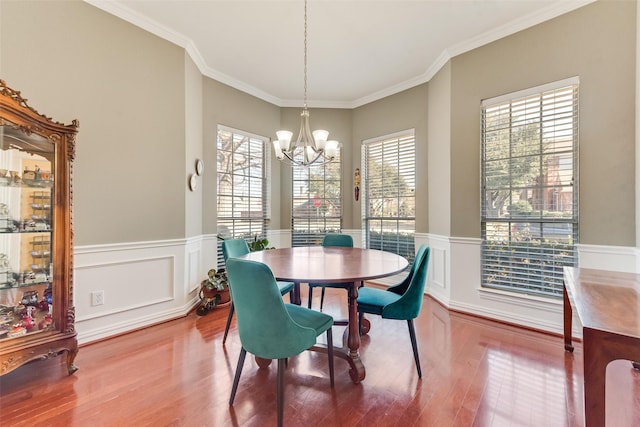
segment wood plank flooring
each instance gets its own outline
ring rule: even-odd
[[[286,374],[285,426],[583,426],[582,346],[578,343],[574,354],[564,352],[561,337],[543,334],[448,311],[432,299],[425,297],[425,304],[416,325],[424,378],[419,379],[414,365],[406,322],[386,320],[370,315],[371,332],[362,339],[361,356],[367,370],[365,381],[355,386],[349,378],[347,363],[336,358],[336,386],[330,389],[326,355],[309,351],[290,359]],[[260,370],[252,357],[247,357],[234,406],[227,405],[240,347],[235,322],[225,346],[221,343],[228,307],[218,307],[206,316],[198,317],[193,313],[183,318],[82,347],[75,361],[80,370],[70,377],[66,375],[62,357],[25,366],[0,378],[0,426],[261,426],[276,425],[275,385],[276,365]],[[607,380],[607,426],[640,426],[640,376],[627,361],[616,361],[609,366]],[[336,318],[346,318],[346,292],[328,289],[324,309]],[[344,327],[334,327],[334,340],[339,343]]]

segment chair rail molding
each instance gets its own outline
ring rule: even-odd
[[[577,244],[578,258],[578,263],[579,267],[636,273],[640,272],[639,262],[640,249],[631,247]]]

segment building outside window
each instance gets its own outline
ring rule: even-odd
[[[223,238],[240,238],[248,239],[265,238],[269,219],[268,170],[269,151],[267,138],[219,125],[217,136],[217,213],[218,235]],[[223,266],[222,258],[221,241],[218,241],[218,266]]]
[[[482,105],[481,216],[482,242],[482,283],[483,287],[512,291],[541,296],[562,297],[562,267],[577,265],[575,245],[578,241],[578,78],[567,80],[483,101]]]
[[[308,246],[321,244],[324,235],[331,232],[340,232],[342,227],[341,190],[341,172],[340,149],[333,162],[324,165],[304,167],[300,166],[293,166],[293,187],[292,192],[293,196],[292,217],[292,246]]]
[[[363,142],[361,179],[363,187],[362,192],[363,235],[365,247],[392,252],[407,258],[411,264],[415,255],[415,188],[416,184],[415,139],[414,129],[395,134],[369,140]]]

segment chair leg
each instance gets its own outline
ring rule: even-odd
[[[334,358],[332,330],[330,327],[326,332],[327,336],[327,353],[329,361],[330,383],[332,389],[334,386]]]
[[[225,344],[230,326],[233,317],[234,311],[234,306],[233,301],[231,301],[230,306],[229,312],[227,320],[224,334],[222,343]]]
[[[422,378],[422,374],[421,369],[419,357],[416,337],[413,319],[407,320],[408,324],[409,332],[413,350],[414,358],[419,377]]]
[[[361,337],[363,335],[362,328],[362,323],[364,315],[364,313],[362,312],[358,312],[358,332]]]
[[[284,396],[284,385],[285,363],[286,359],[278,359],[277,385],[277,423],[278,427],[282,427],[283,425]]]
[[[322,313],[324,299],[325,295],[325,292],[326,288],[324,287],[322,287],[321,296],[320,310]]]
[[[312,300],[313,286],[309,285],[308,288],[308,308],[311,309],[312,304]]]
[[[234,400],[244,363],[247,351],[242,347],[239,357],[235,375],[229,402],[230,405],[233,405]]]

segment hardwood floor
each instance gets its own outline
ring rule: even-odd
[[[427,297],[422,312],[416,324],[423,374],[420,381],[414,365],[406,322],[386,320],[370,315],[371,332],[362,339],[361,356],[367,370],[366,379],[357,386],[350,381],[346,362],[336,358],[336,386],[330,389],[326,354],[306,352],[289,360],[286,377],[285,426],[583,426],[582,347],[578,343],[574,354],[564,353],[562,338],[521,329],[449,311]],[[56,358],[23,367],[0,378],[0,426],[255,426],[276,425],[275,387],[276,366],[260,370],[252,357],[247,357],[234,406],[230,408],[228,401],[240,347],[235,322],[225,346],[221,343],[228,307],[218,307],[206,316],[198,317],[193,313],[184,318],[82,347],[76,359],[79,372],[67,377],[62,358]],[[640,426],[640,376],[627,361],[616,361],[609,366],[607,380],[607,426]],[[346,297],[342,289],[326,289],[325,310],[336,318],[346,318]],[[339,343],[344,327],[334,327],[334,340]]]

